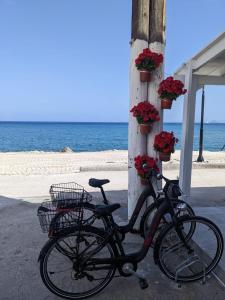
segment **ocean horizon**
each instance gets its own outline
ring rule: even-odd
[[[86,151],[91,152],[109,150],[128,150],[128,122],[59,122],[55,121],[51,122],[45,121],[0,121],[0,152],[40,151],[49,151],[58,152],[67,146],[76,152],[82,152]],[[225,143],[225,123],[204,123],[204,149],[210,151],[220,151]],[[176,122],[164,122],[164,130],[173,131],[175,135],[179,140],[176,149],[180,149],[182,127],[182,123]],[[200,124],[195,122],[194,144],[192,150],[198,150],[199,140],[199,134]]]

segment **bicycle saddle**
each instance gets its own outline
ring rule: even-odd
[[[112,212],[121,207],[121,205],[117,203],[113,204],[107,205],[96,205],[95,210],[96,215],[100,217],[101,216],[106,215],[110,215]]]
[[[89,185],[93,187],[97,187],[99,188],[103,185],[110,182],[108,179],[98,179],[93,178],[89,179]]]

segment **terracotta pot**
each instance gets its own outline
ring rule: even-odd
[[[150,82],[151,76],[151,75],[150,71],[144,70],[140,70],[140,81],[143,82]]]
[[[160,160],[165,162],[170,161],[171,155],[171,153],[165,153],[159,152],[159,158]]]
[[[152,125],[150,124],[140,124],[140,131],[142,135],[146,135],[150,133],[152,129]]]
[[[149,183],[148,179],[140,177],[141,183],[143,185],[148,185]]]
[[[161,108],[164,109],[171,109],[172,104],[172,100],[168,99],[161,99]]]

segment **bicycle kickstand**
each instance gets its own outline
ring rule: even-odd
[[[133,266],[133,265],[129,263],[125,263],[123,267],[123,271],[125,274],[129,274],[133,275],[139,280],[139,284],[141,289],[145,289],[148,288],[149,285],[146,279],[143,274],[137,271],[134,271]]]

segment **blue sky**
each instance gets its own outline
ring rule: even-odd
[[[0,0],[0,120],[75,121],[127,121],[128,117],[129,90],[128,79],[130,51],[129,46],[131,18],[131,0],[37,0]],[[166,64],[166,75],[168,75],[207,44],[225,29],[225,0],[167,0],[167,39],[165,60]],[[225,122],[225,87],[206,87],[206,121],[216,120]],[[175,104],[173,110],[165,114],[165,121],[181,121],[182,102],[180,98]],[[195,120],[199,121],[199,93]]]

